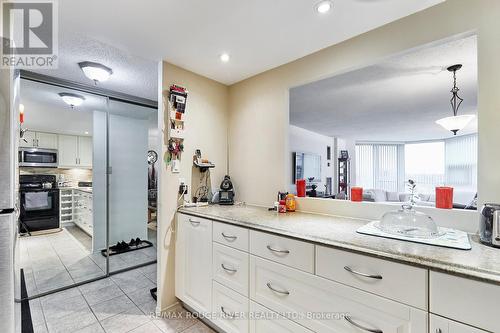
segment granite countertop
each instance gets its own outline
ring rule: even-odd
[[[247,227],[252,229],[270,232],[337,248],[357,252],[404,263],[500,285],[500,250],[480,244],[478,235],[470,235],[472,250],[460,250],[415,243],[360,234],[355,230],[371,221],[366,220],[325,215],[297,212],[282,214],[261,207],[246,205],[227,206],[211,205],[202,207],[179,208],[179,212],[190,215]]]

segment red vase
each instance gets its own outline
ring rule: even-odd
[[[453,187],[437,187],[435,188],[436,198],[436,208],[448,209],[452,209],[453,207]]]
[[[352,187],[351,190],[351,201],[357,202],[361,202],[363,198],[363,188],[361,187]]]
[[[298,179],[297,181],[296,179],[296,183],[297,195],[299,197],[305,197],[306,195],[306,180],[304,179]]]

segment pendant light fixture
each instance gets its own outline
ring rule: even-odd
[[[451,91],[452,97],[450,101],[452,108],[453,112],[453,116],[443,118],[436,121],[436,123],[440,125],[444,128],[452,132],[456,135],[458,131],[463,129],[476,116],[472,115],[458,115],[458,110],[464,99],[458,96],[459,88],[457,87],[456,72],[462,68],[462,64],[457,64],[447,68],[448,72],[453,72],[453,79],[454,83],[453,87]]]
[[[73,108],[82,104],[85,99],[85,97],[77,94],[71,93],[60,93],[58,94],[66,104],[70,105],[71,108]]]
[[[98,82],[102,82],[108,80],[113,73],[112,69],[99,63],[87,61],[77,63],[81,69],[86,77],[94,81],[95,84],[97,85]]]

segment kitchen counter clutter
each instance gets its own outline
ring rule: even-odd
[[[298,212],[282,214],[261,207],[243,206],[207,206],[178,209],[176,232],[176,296],[186,305],[197,312],[208,315],[207,319],[226,332],[375,332],[379,333],[416,332],[478,333],[483,332],[500,332],[500,318],[496,317],[497,301],[500,297],[500,251],[479,244],[476,237],[472,236],[470,251],[451,249],[359,234],[355,230],[370,221]],[[257,319],[263,314],[267,320]]]

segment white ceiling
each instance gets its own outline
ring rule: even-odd
[[[80,33],[71,31],[62,25],[60,28],[59,39],[59,48],[58,69],[35,70],[35,72],[76,82],[93,85],[94,83],[85,76],[77,64],[83,61],[91,61],[103,64],[113,69],[113,74],[109,80],[99,83],[98,86],[106,89],[157,101],[158,67],[157,62],[150,59],[145,59],[139,56],[135,56],[117,48],[92,39],[85,35],[85,30]],[[63,3],[67,2],[59,1],[60,6],[64,8]]]
[[[460,95],[464,100],[458,114],[477,114],[477,40],[475,35],[464,39],[452,40],[425,46],[391,58],[377,64],[292,89],[290,93],[290,124],[298,126],[324,135],[370,141],[413,141],[439,139],[452,136],[451,132],[445,130],[434,122],[438,119],[453,115],[450,103],[453,82],[452,75],[445,68],[456,63],[463,63],[463,68],[457,72],[457,84],[460,89]],[[477,118],[458,134],[460,135],[477,132]]]
[[[93,134],[93,111],[99,111],[106,112],[107,109],[112,114],[141,119],[149,119],[152,125],[156,125],[155,119],[156,109],[148,108],[126,103],[115,101],[111,101],[107,102],[106,98],[69,89],[61,88],[54,86],[25,80],[21,80],[20,93],[20,103],[25,106],[25,120],[24,127],[33,130],[54,133],[77,135],[85,135],[87,131],[89,136]],[[85,100],[83,104],[73,109],[64,102],[57,93],[61,92],[69,92],[78,94],[84,96]]]
[[[323,16],[315,12],[314,6],[319,0],[259,0],[245,1],[223,0],[161,0],[126,1],[120,0],[102,0],[68,1],[59,1],[60,69],[54,74],[78,81],[85,80],[75,63],[82,60],[97,61],[113,68],[115,73],[109,82],[103,83],[103,87],[156,100],[156,62],[164,59],[177,65],[226,84],[231,84],[264,71],[286,63],[441,2],[444,0],[333,0],[334,6],[333,11]],[[219,55],[224,52],[230,53],[231,61],[225,64],[220,62]],[[113,49],[104,46],[109,44]]]

